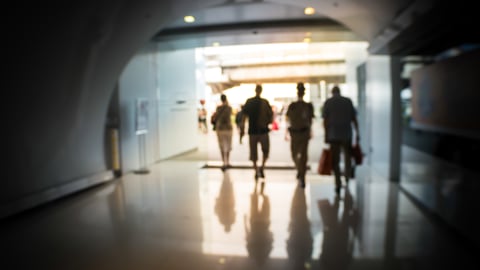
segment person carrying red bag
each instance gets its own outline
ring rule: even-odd
[[[342,185],[341,181],[340,160],[340,154],[343,150],[345,166],[344,172],[345,181],[347,186],[351,175],[352,167],[352,138],[353,134],[352,125],[354,126],[356,137],[356,145],[359,145],[359,130],[356,111],[350,98],[342,96],[340,93],[340,89],[338,86],[334,86],[331,91],[332,96],[326,100],[323,106],[322,111],[323,124],[325,132],[325,142],[330,144],[330,148],[332,157],[332,165],[335,177],[335,191],[338,196]]]

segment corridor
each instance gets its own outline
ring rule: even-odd
[[[323,138],[317,122],[310,148],[310,170],[307,175],[306,189],[299,188],[295,180],[295,172],[291,167],[288,144],[284,139],[282,130],[271,132],[272,156],[267,164],[265,184],[255,184],[252,170],[248,167],[246,143],[240,145],[236,136],[232,157],[234,167],[224,172],[214,166],[220,161],[214,132],[202,136],[199,150],[151,165],[149,174],[127,174],[118,179],[1,221],[1,245],[0,269],[242,269],[434,269],[474,269],[476,253],[459,237],[447,227],[420,209],[394,184],[378,176],[365,165],[358,166],[356,178],[341,192],[340,197],[335,197],[332,176],[321,176],[315,173]]]

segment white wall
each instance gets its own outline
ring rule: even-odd
[[[157,74],[158,85],[157,90],[158,118],[158,126],[160,150],[160,159],[164,159],[182,153],[192,150],[198,147],[197,99],[197,92],[195,50],[192,49],[188,50],[183,50],[167,52],[161,52],[156,55],[158,69]]]
[[[196,148],[198,144],[196,100],[195,55],[194,50],[187,50],[167,52],[157,52],[155,45],[149,43],[149,46],[132,58],[120,77],[119,82],[120,116],[120,131],[122,171],[125,173],[139,169],[144,165],[148,166],[157,161],[177,155]],[[146,135],[145,155],[147,164],[142,164],[139,139],[135,132],[135,103],[137,98],[146,98],[148,102],[148,131]]]
[[[370,138],[366,138],[370,143],[369,161],[371,168],[375,170],[380,174],[388,178],[389,176],[390,151],[391,135],[391,111],[392,97],[390,67],[390,58],[387,56],[369,56],[366,62],[366,95],[367,127]]]

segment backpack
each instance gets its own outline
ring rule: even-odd
[[[287,112],[287,117],[289,118],[290,126],[291,128],[296,129],[308,128],[311,124],[313,113],[313,106],[311,103],[301,102],[295,102],[290,105],[290,106]]]
[[[272,109],[269,104],[266,100],[259,100],[258,106],[257,117],[257,127],[265,127],[272,123],[273,123],[273,113]]]

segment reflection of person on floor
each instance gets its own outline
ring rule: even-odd
[[[230,179],[228,172],[225,172],[223,180],[221,185],[220,192],[216,200],[215,207],[215,212],[217,215],[221,224],[224,226],[225,232],[230,232],[232,226],[235,222],[236,213],[235,210],[235,201],[234,194],[233,185]]]
[[[322,248],[322,252],[320,258],[320,264],[327,269],[333,269],[338,270],[347,269],[352,260],[353,247],[354,247],[355,228],[358,216],[357,211],[353,206],[353,199],[348,188],[346,188],[343,206],[343,212],[340,218],[338,215],[340,200],[339,196],[335,197],[334,205],[327,203],[320,207],[322,217],[324,225],[324,235]]]
[[[303,189],[297,186],[292,201],[290,213],[290,219],[289,230],[290,234],[287,243],[287,251],[289,260],[293,265],[292,269],[305,269],[306,263],[310,260],[313,248],[313,240],[310,229],[310,222],[307,216],[307,210],[305,194]]]
[[[256,190],[251,195],[251,199],[250,218],[248,223],[245,215],[245,220],[246,240],[248,255],[255,260],[258,265],[263,265],[267,259],[273,247],[273,233],[269,230],[270,222],[270,208],[269,197],[264,194],[258,194]],[[259,204],[261,200],[261,206]]]

